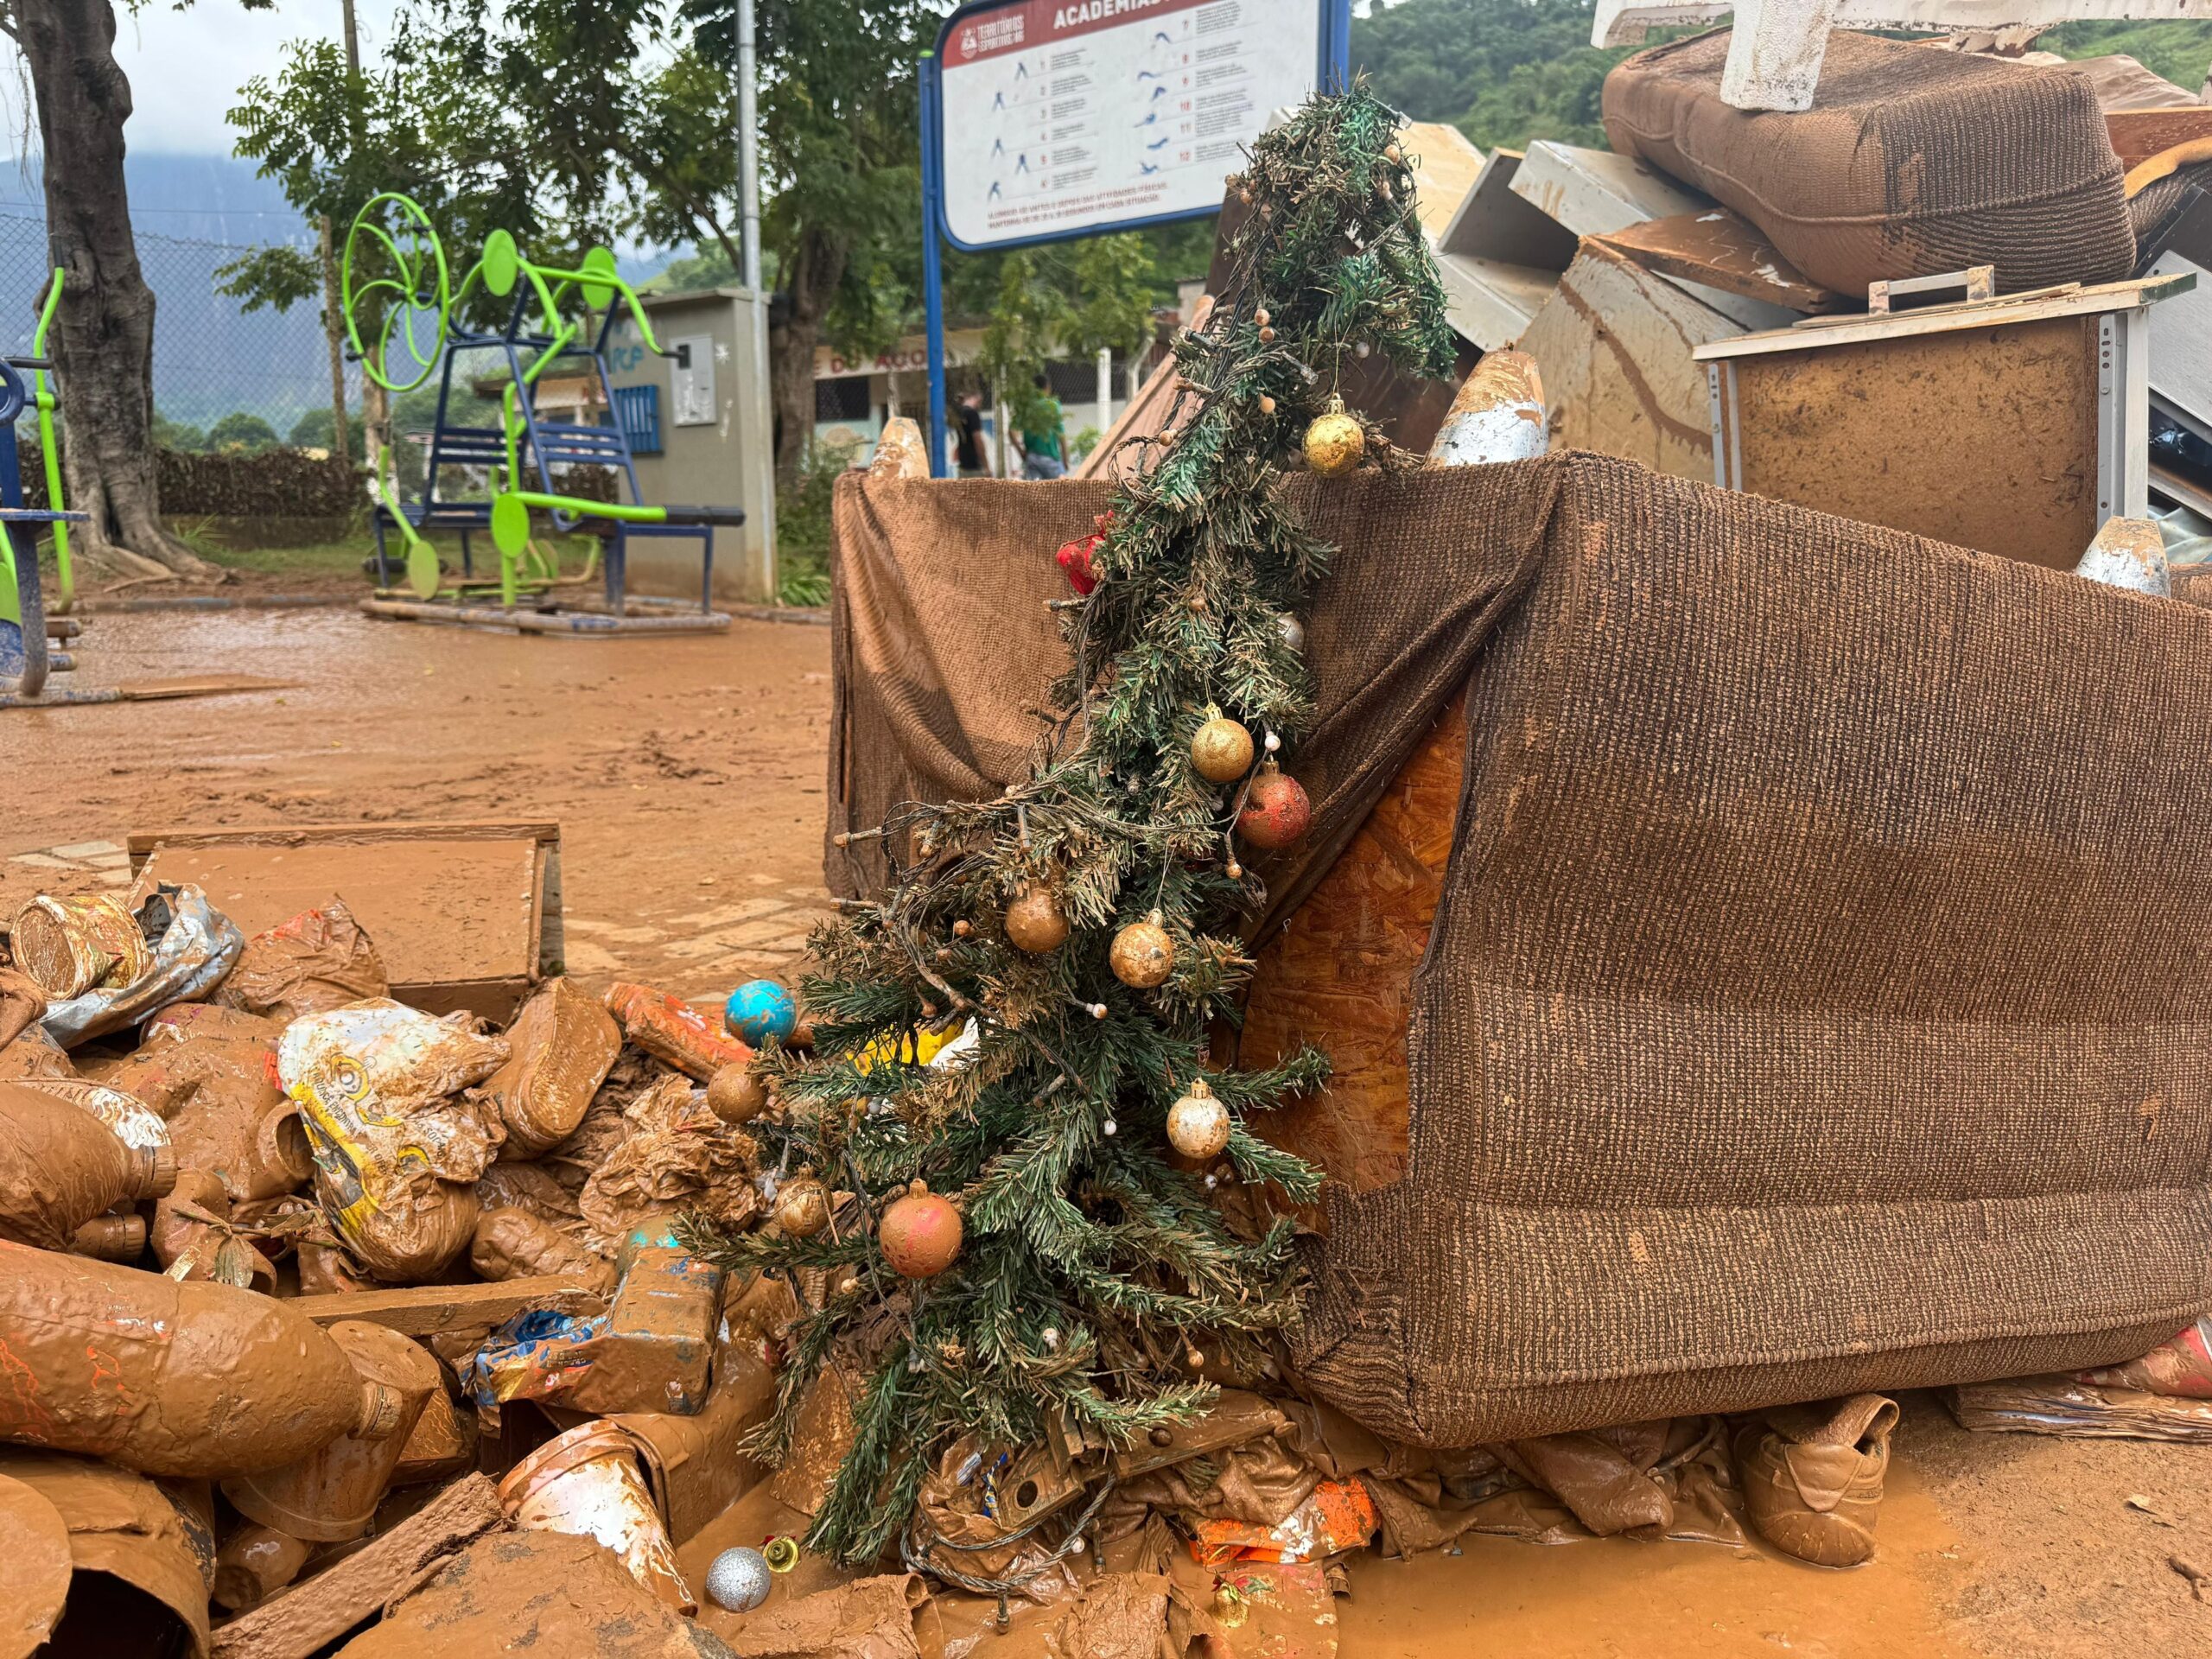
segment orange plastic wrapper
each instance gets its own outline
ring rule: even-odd
[[[2101,1387],[2131,1389],[2173,1398],[2212,1399],[2212,1317],[2204,1317],[2138,1359],[2117,1366],[2082,1372],[2082,1381]]]
[[[79,1228],[119,1204],[162,1196],[172,1189],[176,1177],[175,1165],[165,1148],[131,1146],[90,1112],[67,1104],[33,1084],[0,1082],[0,1238],[56,1252],[67,1249]]]
[[[1189,1546],[1193,1559],[1204,1566],[1238,1560],[1283,1563],[1320,1561],[1344,1551],[1366,1546],[1380,1526],[1380,1514],[1363,1484],[1356,1479],[1347,1481],[1324,1480],[1287,1520],[1271,1528],[1230,1520],[1202,1520],[1196,1527]]]
[[[751,1047],[718,1031],[704,1015],[675,995],[636,983],[616,982],[606,992],[605,1006],[620,1024],[626,1039],[649,1054],[704,1084],[725,1065],[750,1064],[754,1052]]]
[[[222,1006],[273,1016],[283,1021],[359,1001],[385,996],[390,988],[385,970],[374,945],[341,899],[334,897],[322,906],[309,909],[245,941],[240,958],[210,1001]]]
[[[577,1128],[621,1048],[621,1033],[611,1014],[566,978],[555,978],[540,986],[520,1007],[506,1033],[512,1058],[482,1086],[483,1097],[497,1112],[508,1135],[503,1159],[531,1159],[561,1142]]]

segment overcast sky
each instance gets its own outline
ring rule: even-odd
[[[188,10],[174,10],[167,0],[150,0],[134,15],[118,0],[117,56],[131,85],[134,107],[125,139],[132,150],[228,155],[233,141],[225,117],[236,102],[236,90],[256,74],[272,74],[281,65],[285,42],[310,35],[342,38],[342,14],[338,0],[278,0],[274,10],[245,10],[233,0],[200,0]],[[9,132],[1,150],[12,151],[25,122],[19,63],[12,47],[0,40]],[[356,0],[365,59],[373,58],[393,7],[392,0]]]

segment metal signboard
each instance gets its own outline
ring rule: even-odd
[[[1217,211],[1226,180],[1276,108],[1301,103],[1323,80],[1333,53],[1331,27],[1343,0],[986,0],[955,12],[940,34],[935,145],[943,229],[954,245],[970,251],[1083,236]]]

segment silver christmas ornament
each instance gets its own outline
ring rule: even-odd
[[[707,1571],[706,1592],[716,1606],[731,1612],[747,1613],[760,1606],[769,1596],[773,1577],[765,1555],[757,1548],[740,1546],[726,1549],[715,1556]]]
[[[1279,620],[1278,629],[1279,636],[1286,647],[1294,653],[1303,655],[1306,645],[1306,630],[1301,621],[1295,616],[1285,614]]]

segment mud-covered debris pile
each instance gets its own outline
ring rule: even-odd
[[[1876,1395],[1738,1421],[1692,1417],[1449,1452],[1394,1444],[1299,1392],[1283,1350],[1267,1376],[1228,1376],[1208,1415],[1117,1447],[1069,1422],[1038,1446],[952,1446],[936,1464],[909,1535],[870,1573],[838,1570],[798,1545],[855,1430],[849,1383],[833,1365],[816,1378],[779,1468],[753,1462],[746,1442],[775,1404],[786,1329],[834,1285],[728,1277],[683,1247],[674,1224],[691,1212],[728,1230],[769,1224],[780,1181],[746,1125],[781,1108],[749,1070],[753,1051],[695,1007],[648,986],[543,982],[502,1026],[395,1001],[372,942],[336,897],[251,939],[189,887],[88,901],[42,897],[13,920],[0,973],[0,1508],[17,1548],[7,1629],[22,1649],[291,1659],[528,1646],[533,1653],[816,1656],[1218,1654],[1313,1659],[1335,1653],[1333,1603],[1354,1554],[1414,1555],[1480,1533],[1550,1542],[1617,1534],[1743,1546],[1753,1534],[1802,1558],[1849,1566],[1871,1554],[1895,1407]],[[2203,1333],[2196,1327],[2129,1367],[1957,1401],[1968,1422],[2059,1428],[2121,1409],[2142,1433],[2202,1433]],[[865,1225],[865,1207],[833,1191],[825,1202],[841,1226]]]

